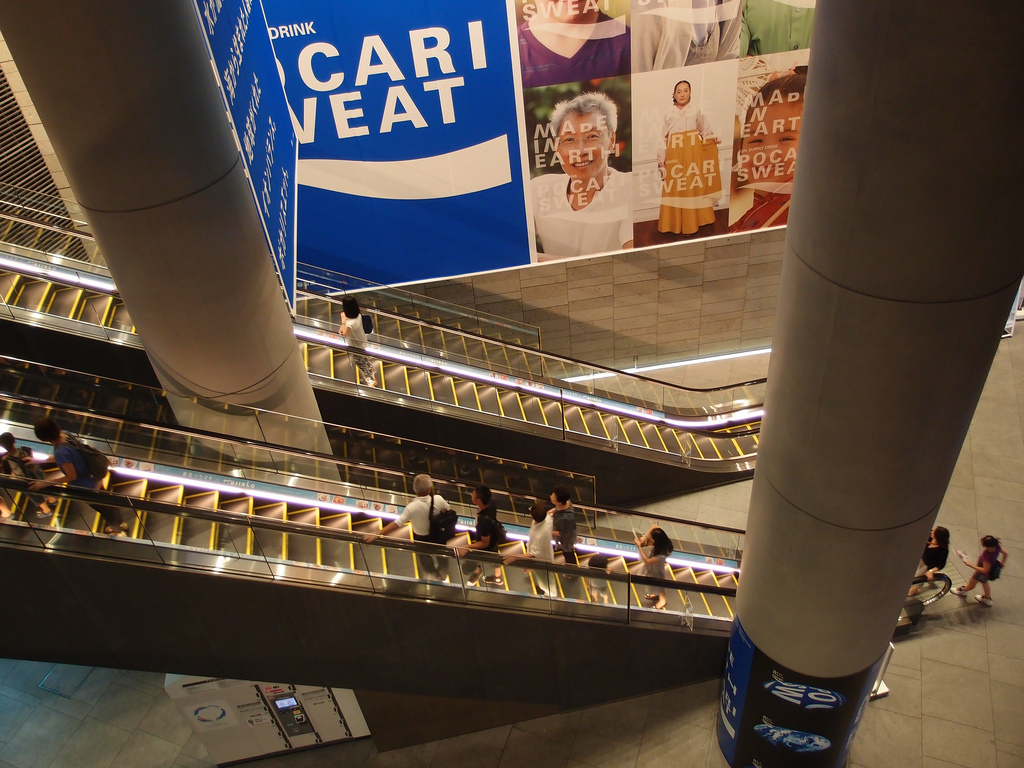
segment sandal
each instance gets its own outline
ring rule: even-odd
[[[659,598],[659,596],[655,594],[644,594],[644,599],[652,601],[657,601]]]

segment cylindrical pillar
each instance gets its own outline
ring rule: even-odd
[[[1016,148],[1020,109],[1021,48],[1011,36],[1016,14],[1009,4],[974,5],[965,24],[963,4],[949,0],[818,0],[793,202],[788,231],[759,455],[752,493],[737,612],[719,719],[719,742],[731,766],[843,765],[872,681],[872,668],[885,649],[955,464],[1024,269],[1019,233],[1024,157]]]
[[[39,0],[31,3],[0,3],[0,27],[72,187],[89,218],[112,275],[163,386],[172,393],[181,421],[202,425],[207,420],[190,395],[319,420],[319,411],[292,330],[291,321],[205,46],[196,12],[190,1],[140,2],[133,0]],[[272,437],[283,442],[328,450],[326,435],[303,424],[297,435],[286,428]],[[239,432],[251,434],[251,425],[239,424]],[[217,413],[210,424],[221,424],[224,415]]]

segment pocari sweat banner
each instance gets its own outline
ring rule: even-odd
[[[513,41],[509,8],[504,0],[477,0],[358,2],[354,0],[263,0],[269,32],[279,61],[298,142],[299,260],[386,283],[487,270],[530,263],[530,252],[516,88],[512,57]]]

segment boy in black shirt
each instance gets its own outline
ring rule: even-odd
[[[497,553],[503,538],[503,528],[497,520],[497,512],[490,489],[485,485],[479,485],[472,491],[471,498],[478,508],[475,534],[470,545],[459,550],[459,556],[464,557],[471,550],[482,550]],[[469,576],[467,583],[471,586],[476,585],[483,571],[479,564],[465,563],[462,571]],[[486,584],[499,587],[504,585],[500,563],[495,569],[494,575],[483,578]]]

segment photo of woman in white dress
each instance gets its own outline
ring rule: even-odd
[[[661,133],[662,145],[657,154],[659,176],[662,181],[662,195],[657,230],[662,233],[693,234],[701,227],[715,223],[712,195],[720,195],[722,188],[717,146],[722,141],[716,135],[708,119],[692,99],[692,87],[688,80],[680,80],[675,85],[672,95],[672,106],[664,120]]]

